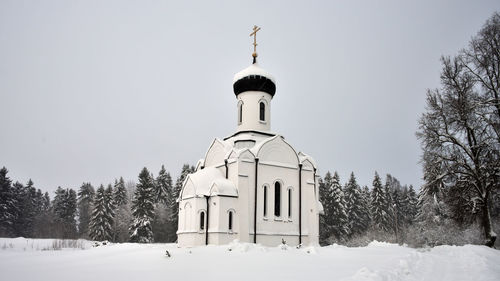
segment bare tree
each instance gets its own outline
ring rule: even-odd
[[[477,35],[472,38],[468,48],[462,51],[459,57],[461,64],[465,67],[467,72],[472,76],[476,83],[481,99],[480,105],[485,109],[482,116],[492,127],[497,137],[498,143],[500,143],[500,50],[500,14],[496,11],[491,18],[486,23]]]
[[[482,106],[482,96],[476,89],[477,78],[464,63],[463,57],[459,56],[454,58],[442,57],[443,68],[441,76],[442,90],[429,90],[427,94],[427,112],[421,117],[419,130],[416,135],[421,139],[424,152],[423,162],[431,159],[435,163],[425,163],[429,166],[436,166],[436,160],[442,173],[438,175],[430,175],[431,182],[427,180],[426,184],[436,186],[436,181],[440,181],[438,187],[459,188],[461,192],[454,192],[454,194],[468,194],[468,200],[463,201],[471,211],[480,213],[484,234],[486,239],[485,244],[491,247],[495,244],[496,236],[492,229],[490,214],[490,195],[493,189],[498,187],[498,141],[490,125],[483,117],[487,115],[486,107]]]

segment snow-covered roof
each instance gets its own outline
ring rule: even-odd
[[[219,195],[234,196],[238,196],[238,191],[235,186],[232,182],[224,178],[219,178],[214,180],[212,185],[210,189],[210,194],[214,196]]]
[[[317,168],[317,165],[314,159],[310,156],[302,152],[299,152],[298,154],[300,163],[303,163],[308,160],[313,166],[315,168]]]
[[[234,196],[238,196],[238,191],[235,185],[230,181],[225,178],[217,168],[213,167],[207,167],[187,176],[183,191],[182,198],[186,198],[194,196],[214,196],[219,195]]]
[[[255,63],[235,74],[234,78],[233,79],[233,83],[243,78],[248,76],[257,75],[265,77],[269,79],[274,83],[276,83],[274,78],[270,73],[263,69],[256,63]]]

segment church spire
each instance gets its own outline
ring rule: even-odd
[[[257,33],[260,29],[261,28],[255,25],[254,24],[253,31],[250,35],[250,36],[254,36],[254,42],[253,44],[254,48],[254,52],[252,54],[253,60],[253,64],[257,63],[256,62],[256,59],[258,55],[256,51],[257,44],[256,39],[256,35]]]

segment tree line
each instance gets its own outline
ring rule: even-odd
[[[175,242],[177,238],[176,234],[178,221],[178,205],[176,201],[186,176],[194,171],[194,167],[186,164],[182,168],[181,173],[174,185],[169,172],[162,166],[156,178],[144,167],[138,177],[138,183],[130,182],[126,183],[122,177],[115,180],[114,184],[101,185],[96,189],[89,183],[83,183],[77,191],[71,188],[64,188],[58,187],[51,201],[48,191],[44,193],[39,189],[35,188],[33,181],[29,180],[26,185],[18,182],[13,183],[8,176],[8,171],[4,166],[0,171],[0,236],[7,237],[56,238],[70,239],[81,238],[99,241],[127,242],[127,241],[144,243],[155,242]]]
[[[418,197],[412,185],[403,185],[394,177],[388,174],[384,186],[377,172],[375,172],[371,190],[368,186],[361,187],[357,182],[355,175],[351,173],[349,180],[342,186],[338,173],[327,172],[324,178],[319,181],[320,200],[323,206],[323,213],[320,217],[320,244],[325,245],[335,243],[348,244],[358,238],[371,236],[370,241],[374,239],[387,241],[390,233],[395,236],[395,241],[401,242],[405,239],[406,229],[415,221],[418,211]]]

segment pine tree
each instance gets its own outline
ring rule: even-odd
[[[105,195],[106,201],[108,208],[108,212],[112,214],[112,217],[114,217],[116,206],[114,199],[114,195],[113,186],[110,184],[109,183],[105,191]]]
[[[132,203],[132,214],[134,219],[130,228],[130,240],[133,242],[146,243],[150,243],[154,241],[153,233],[151,224],[154,218],[154,181],[146,167],[144,168],[139,175],[139,179]]]
[[[180,194],[181,188],[182,190],[182,185],[184,181],[188,174],[193,173],[195,169],[194,167],[187,164],[184,164],[180,175],[177,179],[174,187],[172,190],[172,194],[171,199],[168,204],[169,221],[168,224],[168,242],[174,242],[178,239],[176,234],[178,227],[178,214],[179,208],[177,200]]]
[[[320,201],[325,203],[330,199],[329,197],[331,194],[330,187],[332,186],[333,180],[331,173],[328,171],[325,175],[324,179],[322,180],[320,180],[319,185]]]
[[[51,203],[49,193],[47,192],[45,192],[43,196],[43,201],[42,199],[43,204],[42,206],[42,210],[47,211],[49,211],[51,207]]]
[[[115,180],[114,191],[114,200],[116,211],[113,228],[113,236],[112,240],[116,242],[125,242],[129,240],[129,227],[131,224],[131,208],[129,200],[128,191],[125,185],[124,179],[121,176],[119,180]]]
[[[391,197],[393,205],[393,228],[395,232],[395,233],[399,234],[404,226],[405,220],[405,216],[403,212],[403,202],[401,194],[401,189],[399,188],[394,188],[392,192]]]
[[[407,193],[406,194],[407,208],[405,212],[406,213],[407,223],[410,225],[414,222],[417,216],[418,210],[418,201],[416,193],[414,190],[412,185],[410,185]]]
[[[128,193],[125,184],[124,180],[121,176],[119,180],[115,180],[115,182],[114,189],[115,187],[114,196],[114,201],[117,207],[118,206],[122,206],[128,203]]]
[[[373,221],[373,225],[375,229],[381,230],[387,232],[390,228],[391,223],[390,222],[391,218],[387,211],[387,199],[385,191],[382,186],[380,178],[377,172],[375,172],[375,176],[373,182],[373,189],[371,193],[371,213]]]
[[[346,204],[346,211],[348,219],[349,232],[351,236],[361,234],[369,226],[367,226],[363,216],[363,207],[361,191],[360,187],[357,183],[353,172],[351,174],[349,181],[346,185],[344,190],[345,194]]]
[[[387,214],[389,219],[388,222],[388,229],[394,229],[394,208],[391,194],[392,190],[393,182],[392,184],[393,179],[391,175],[387,174],[386,178],[386,182],[384,186],[384,194],[385,202],[384,207],[385,205],[385,211]]]
[[[362,232],[365,232],[370,226],[372,222],[372,219],[370,214],[371,202],[370,196],[371,196],[368,186],[364,186],[362,190],[361,191],[361,211],[362,217],[361,215],[362,221],[362,225],[364,225],[363,229],[362,227]]]
[[[331,185],[329,189],[331,201],[329,205],[329,209],[330,215],[327,217],[329,218],[327,222],[331,230],[331,234],[335,237],[337,241],[342,241],[346,239],[349,232],[348,224],[348,220],[345,208],[344,192],[343,192],[338,173],[336,171],[331,181]]]
[[[113,222],[114,212],[112,204],[112,191],[108,190],[111,188],[105,189],[102,184],[97,190],[93,203],[93,207],[92,214],[89,227],[89,235],[91,239],[98,241],[111,240],[112,238],[112,228]]]
[[[25,232],[26,227],[28,223],[24,210],[27,209],[29,202],[28,194],[26,190],[24,185],[17,181],[12,185],[13,193],[15,198],[16,204],[16,212],[14,215],[14,222],[12,228],[14,236],[28,237]]]
[[[155,201],[156,203],[160,203],[167,204],[167,202],[171,196],[172,190],[172,180],[170,175],[166,170],[164,166],[165,165],[162,165],[157,178],[156,177],[155,196]]]
[[[39,189],[41,195],[39,203],[37,205],[38,207],[38,211],[34,221],[34,237],[41,238],[55,238],[54,231],[54,216],[52,212],[51,200],[48,192],[46,192],[42,195]]]
[[[93,198],[95,194],[94,187],[89,183],[83,183],[78,192],[78,203],[77,201],[78,206],[79,222],[78,226],[79,232],[79,236],[82,238],[87,238],[89,234],[89,225],[92,214],[92,204]]]
[[[320,177],[319,186],[319,192],[320,202],[323,204],[324,214],[320,215],[320,223],[319,227],[320,241],[320,245],[325,245],[329,244],[328,239],[332,234],[332,220],[331,216],[332,210],[331,204],[332,204],[331,192],[330,189],[332,185],[332,177],[330,172],[328,171],[322,181]]]
[[[58,237],[63,238],[76,238],[76,218],[77,204],[77,196],[76,192],[72,189],[67,189],[65,190],[60,187],[58,187],[53,203],[53,211],[55,216],[56,230]]]
[[[165,168],[163,164],[156,179],[155,192],[155,216],[152,227],[153,228],[154,238],[155,242],[168,242],[169,234],[172,230],[169,229],[169,219],[168,206],[172,199],[172,180],[170,175]]]
[[[12,228],[18,212],[17,204],[14,192],[12,187],[10,178],[7,175],[8,171],[4,166],[0,171],[0,236],[10,236],[14,233]]]
[[[35,218],[37,214],[37,191],[31,178],[25,186],[17,181],[13,186],[13,190],[16,202],[17,208],[16,218],[13,227],[15,237],[16,236],[29,237],[33,237],[34,226],[33,226]]]

